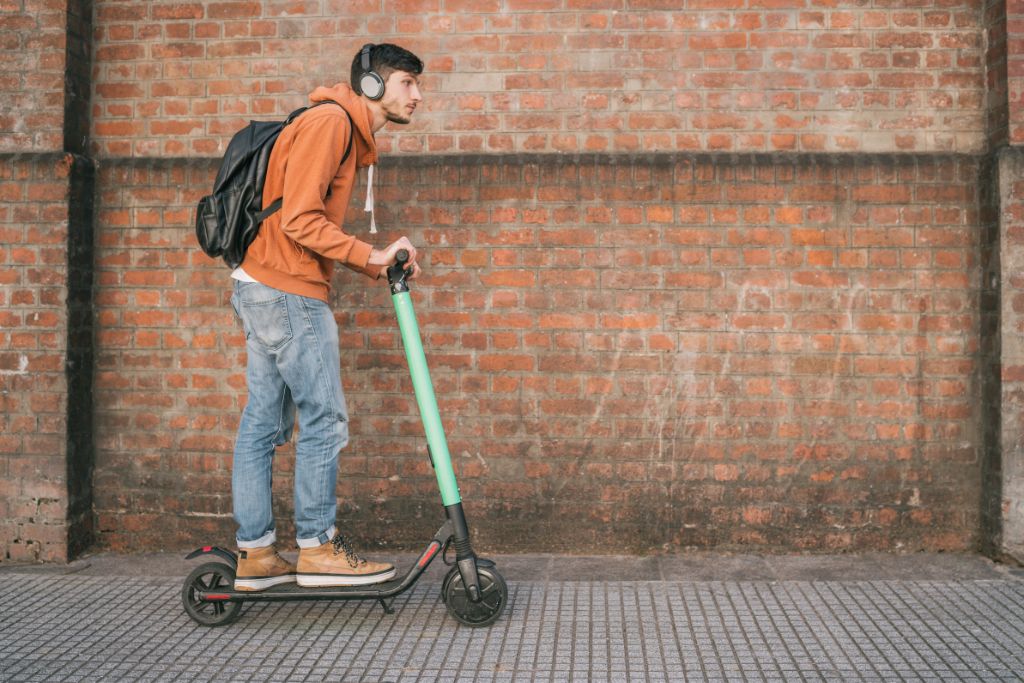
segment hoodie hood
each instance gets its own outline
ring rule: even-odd
[[[370,122],[371,118],[369,109],[366,103],[348,84],[340,83],[330,87],[324,86],[317,87],[309,96],[310,101],[314,103],[329,100],[336,102],[342,106],[351,116],[357,132],[354,142],[357,146],[357,165],[362,168],[375,164],[377,160],[377,150]]]

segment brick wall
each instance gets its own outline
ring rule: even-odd
[[[619,152],[690,150],[795,151],[934,151],[981,152],[985,147],[985,14],[981,0],[925,0],[913,3],[812,2],[808,0],[678,2],[674,0],[309,0],[132,2],[97,0],[93,147],[100,156],[207,156],[221,152],[228,136],[249,118],[283,113],[303,103],[313,86],[347,80],[351,57],[363,42],[393,40],[426,58],[425,103],[407,133],[385,138],[396,153]]]
[[[1009,112],[1008,89],[1010,85],[1007,74],[1007,21],[1005,0],[987,0],[985,7],[984,24],[986,32],[985,70],[986,80],[986,94],[988,117],[988,143],[990,148],[997,148],[1006,144],[1009,131],[1008,122]]]
[[[92,5],[90,0],[52,1],[28,0],[0,3],[0,191],[0,406],[0,561],[65,560],[93,542],[92,465],[92,294],[94,162],[85,155],[88,145]]]
[[[639,158],[447,157],[387,163],[378,188],[381,225],[402,225],[425,251],[427,275],[413,293],[456,468],[473,524],[490,548],[591,551],[644,550],[664,544],[809,549],[965,549],[977,543],[980,485],[976,403],[979,269],[978,163],[969,157],[738,157],[662,155]],[[97,510],[104,541],[117,549],[187,543],[201,537],[230,538],[230,453],[244,392],[243,341],[227,305],[230,285],[224,265],[208,263],[193,247],[190,207],[215,172],[212,164],[138,161],[102,172],[98,263]],[[343,373],[353,417],[351,446],[342,454],[342,519],[368,541],[415,544],[438,520],[437,495],[386,288],[345,272],[337,277],[333,303],[342,329]],[[290,448],[280,457],[276,502],[286,539],[290,533]],[[354,232],[367,229],[361,211],[351,212]]]
[[[67,386],[65,371],[67,318],[64,300],[67,279],[66,248],[71,159],[50,155],[43,157],[2,157],[0,165],[0,361],[0,517],[4,522],[0,529],[0,559],[29,560],[59,560],[67,558],[68,533],[67,524],[66,434]]]
[[[0,153],[52,152],[63,149],[65,53],[66,39],[66,2],[48,2],[44,0],[19,0],[0,4],[0,92],[4,93],[0,101]]]
[[[470,518],[485,548],[613,552],[680,546],[778,550],[981,548],[1024,556],[1024,453],[1017,382],[1017,216],[1020,197],[1020,3],[989,0],[871,4],[809,0],[356,0],[16,0],[0,4],[0,235],[0,519],[0,559],[64,559],[94,540],[116,549],[181,548],[202,540],[231,543],[229,460],[244,393],[242,338],[230,314],[225,268],[199,255],[190,232],[194,201],[210,187],[217,154],[246,119],[275,117],[301,104],[313,86],[345,80],[351,56],[364,41],[394,40],[426,58],[425,103],[409,127],[382,131],[378,215],[385,239],[405,231],[423,248],[428,272],[413,293]],[[365,542],[409,546],[434,530],[440,511],[386,291],[343,271],[334,282],[353,432],[339,487],[343,518]],[[275,484],[282,536],[290,537],[291,447],[283,448]],[[354,206],[348,225],[365,237],[366,216]]]
[[[1001,327],[999,336],[1001,367],[999,391],[1001,400],[999,441],[995,444],[999,457],[997,461],[1000,471],[993,478],[993,503],[999,507],[991,515],[1002,523],[997,526],[996,547],[1018,558],[1024,558],[1024,458],[1021,454],[1024,440],[1024,350],[1022,335],[1024,328],[1024,279],[1021,275],[1024,264],[1024,161],[1019,150],[1013,149],[1002,153],[998,160],[998,172],[1000,176],[1000,234],[999,253],[1002,275],[1000,306]]]

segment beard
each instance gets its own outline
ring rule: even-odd
[[[402,115],[389,112],[386,112],[385,115],[387,121],[398,124],[408,124],[411,122],[411,118],[407,116],[402,116]]]

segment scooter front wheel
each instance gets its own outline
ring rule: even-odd
[[[185,611],[194,621],[204,626],[222,626],[232,623],[238,618],[242,606],[242,602],[200,600],[197,593],[224,590],[233,590],[235,575],[234,570],[226,564],[218,562],[210,562],[201,565],[192,571],[185,580],[182,590],[182,600]]]
[[[502,576],[492,567],[478,566],[477,573],[480,584],[481,598],[479,602],[471,602],[460,573],[457,567],[451,568],[443,583],[443,600],[451,616],[459,622],[472,627],[482,627],[490,625],[500,617],[508,601],[508,588]]]

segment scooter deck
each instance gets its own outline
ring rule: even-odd
[[[219,592],[230,593],[246,599],[257,599],[262,595],[272,594],[289,595],[306,594],[312,592],[324,593],[333,596],[355,593],[387,593],[401,586],[403,582],[404,576],[376,583],[352,586],[304,587],[294,583],[284,583],[259,591],[239,591],[233,589]]]
[[[360,586],[314,587],[302,587],[295,584],[282,584],[260,591],[239,591],[231,587],[213,588],[199,592],[198,597],[202,600],[213,602],[259,602],[282,601],[339,600],[377,600],[390,612],[390,607],[385,601],[390,599],[412,587],[414,580],[407,576],[401,578],[379,583]]]

